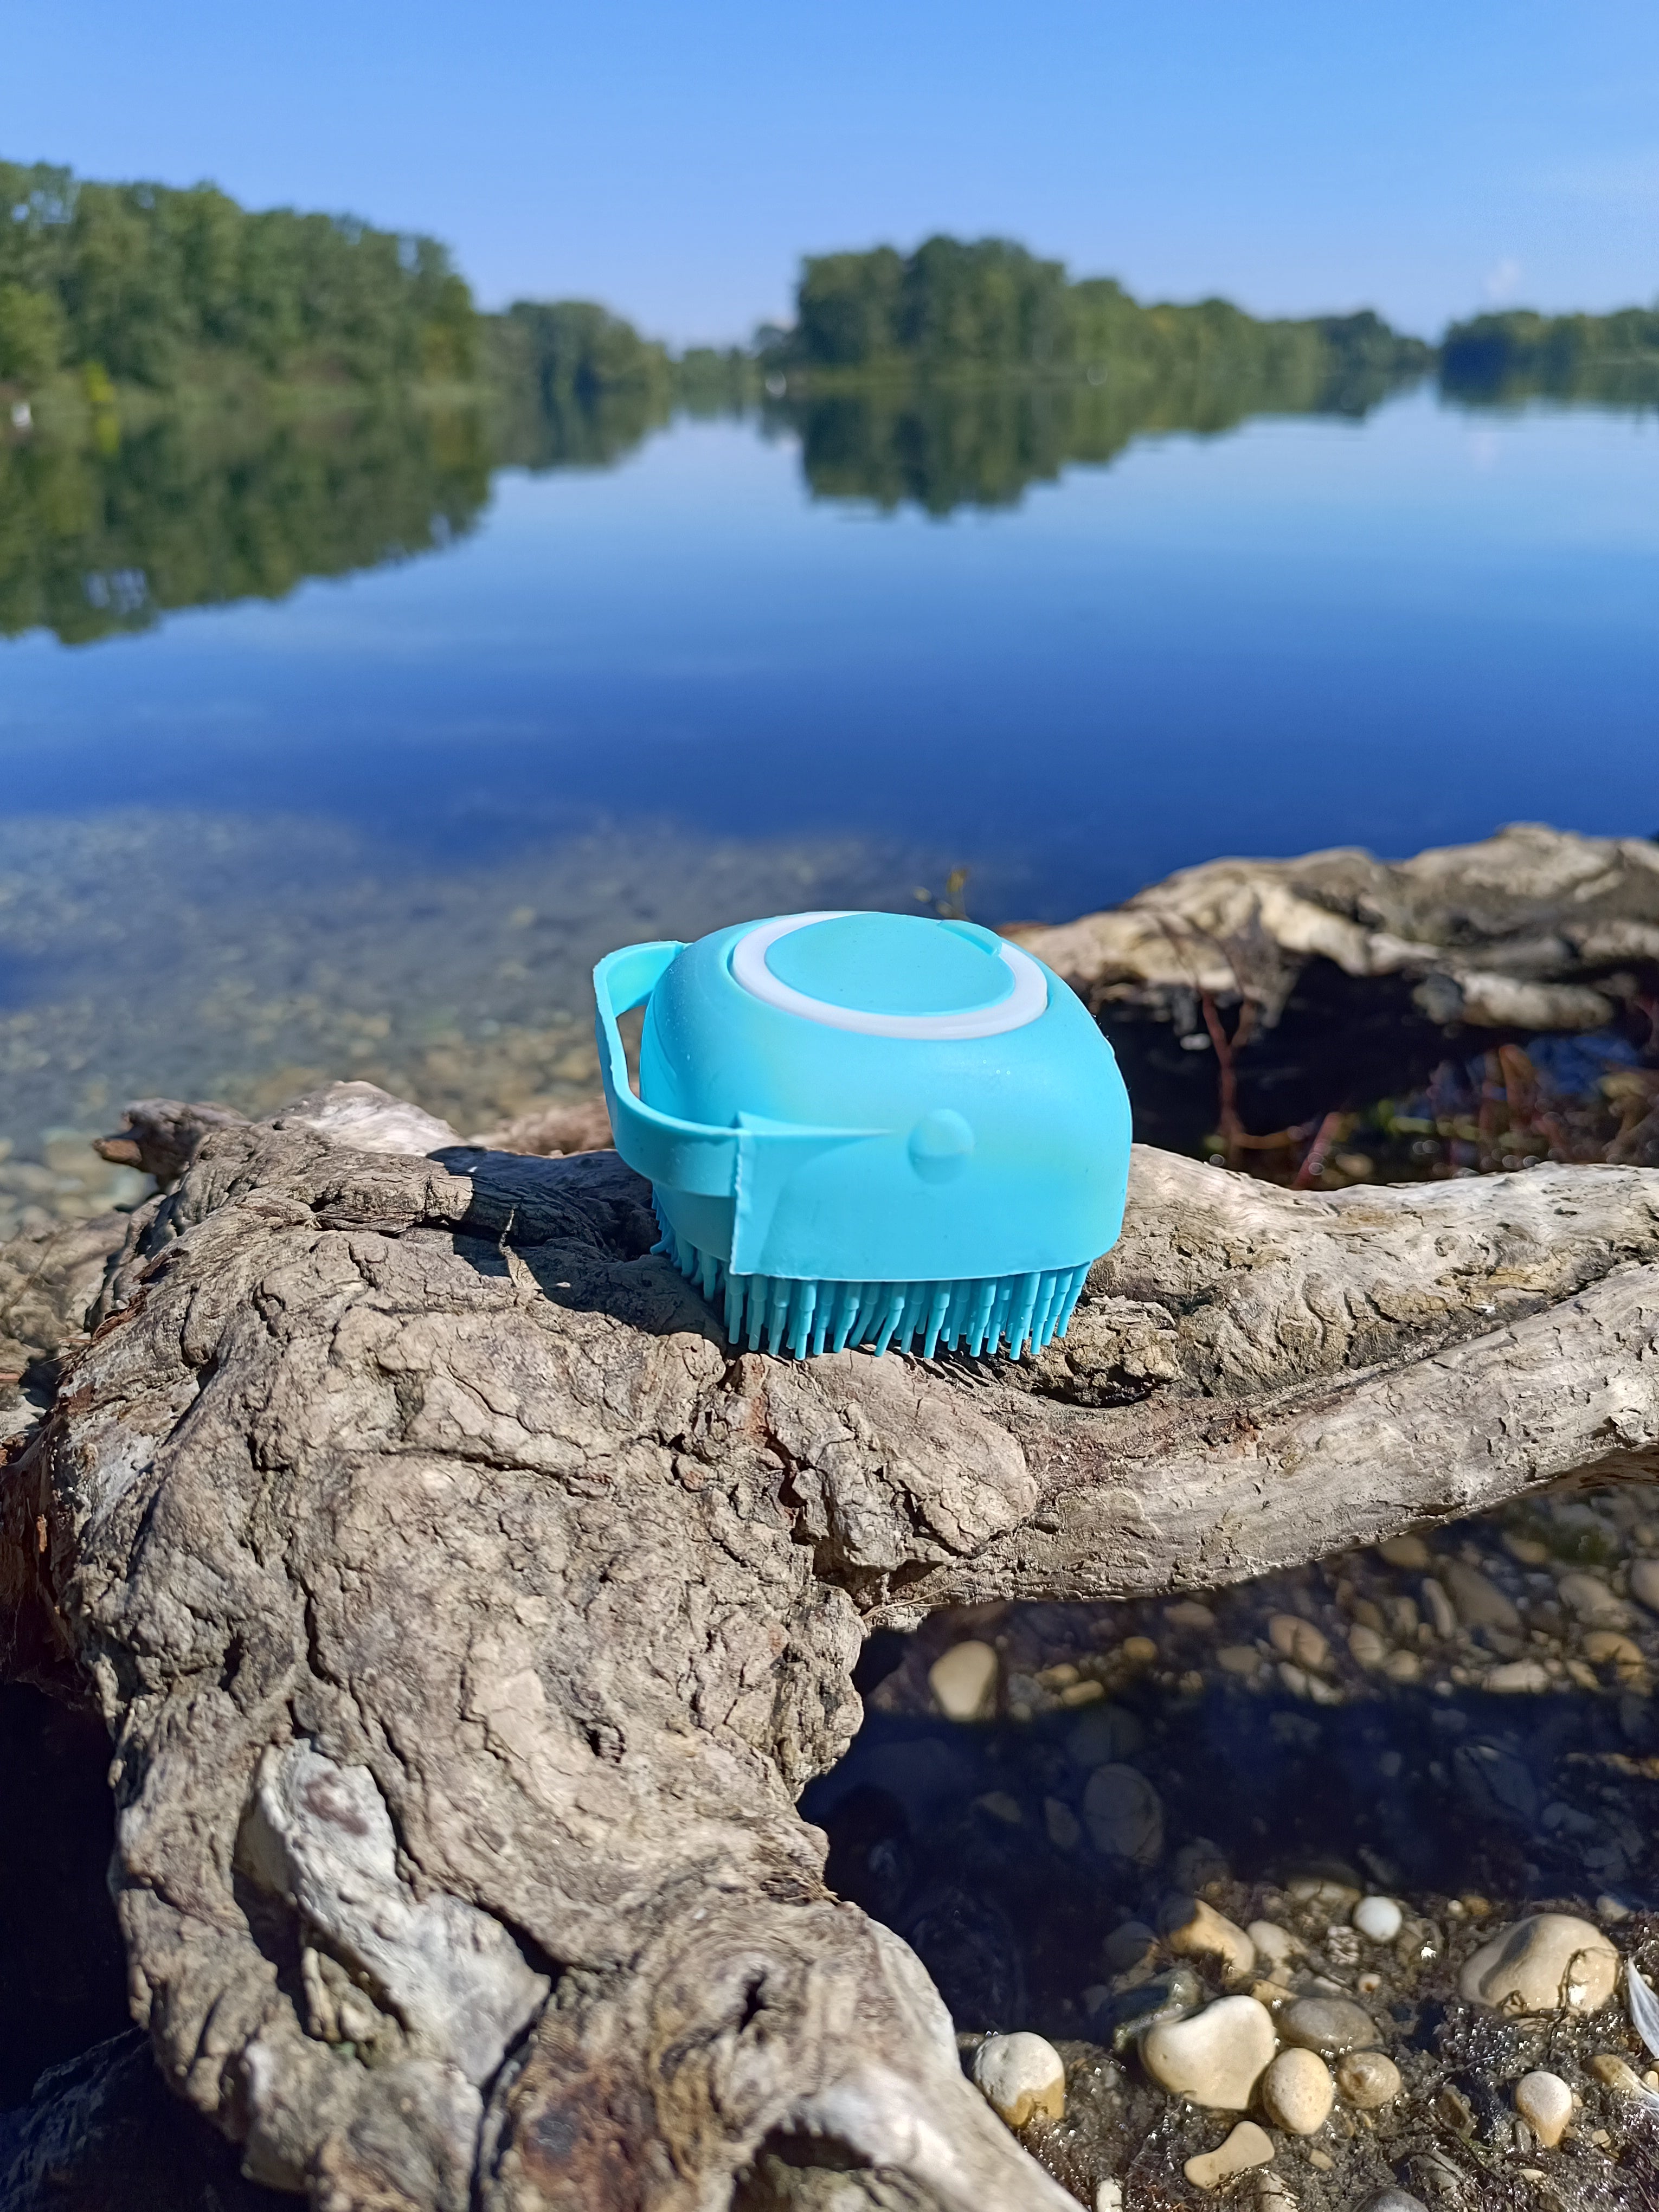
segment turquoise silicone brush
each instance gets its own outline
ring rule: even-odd
[[[813,913],[737,926],[697,941],[636,945],[610,955],[594,971],[601,1062],[618,1152],[652,1182],[663,1251],[721,1312],[732,1341],[802,1357],[828,1350],[1039,1350],[1066,1327],[1091,1266],[1121,1230],[1129,1145],[1128,1104],[1111,1050],[1087,1011],[1061,981],[1022,951],[975,924],[879,914]],[[617,1016],[643,1004],[639,1096],[629,1087]]]

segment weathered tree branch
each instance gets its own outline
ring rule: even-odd
[[[1597,1030],[1651,981],[1659,966],[1659,843],[1640,838],[1594,839],[1533,825],[1516,825],[1478,845],[1427,851],[1403,863],[1388,864],[1358,848],[1341,848],[1284,861],[1220,860],[1180,872],[1116,908],[1060,926],[1015,933],[1097,1007],[1139,1008],[1200,1035],[1201,998],[1252,1000],[1271,1027],[1304,968],[1322,958],[1352,979],[1409,978],[1419,1009],[1435,1023],[1539,1030]]]
[[[1651,1470],[1659,1449],[1659,1174],[1566,1168],[1423,1188],[1295,1195],[1158,1153],[1137,1156],[1128,1224],[1063,1343],[1032,1365],[836,1355],[799,1364],[729,1352],[711,1312],[659,1258],[644,1188],[613,1155],[546,1161],[448,1148],[436,1159],[369,1152],[379,1125],[357,1098],[349,1146],[318,1133],[331,1107],[206,1130],[178,1188],[143,1210],[52,1410],[0,1482],[0,1609],[39,1613],[102,1705],[115,1741],[118,1899],[140,2008],[167,2080],[243,2148],[248,2173],[325,2206],[690,2212],[777,2201],[778,2178],[819,2162],[864,2169],[868,2203],[988,2212],[1068,2204],[962,2079],[945,2010],[907,1948],[822,1887],[823,1838],[796,1816],[794,1796],[844,1750],[860,1717],[850,1672],[864,1632],[946,1601],[1012,1594],[1093,1596],[1217,1583],[1488,1504],[1580,1470]]]

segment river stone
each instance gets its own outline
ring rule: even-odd
[[[1489,1671],[1485,1677],[1482,1686],[1490,1692],[1499,1694],[1540,1694],[1551,1687],[1551,1677],[1542,1663],[1535,1659],[1523,1659],[1501,1664]]]
[[[1284,1970],[1295,1957],[1302,1954],[1305,1948],[1297,1937],[1275,1923],[1266,1920],[1256,1920],[1249,1923],[1248,1933],[1261,1959],[1270,1970],[1276,1972]]]
[[[1369,1939],[1379,1942],[1390,1942],[1398,1936],[1403,1923],[1403,1910],[1393,1898],[1373,1894],[1366,1897],[1354,1908],[1352,1917],[1354,1927]]]
[[[1183,2168],[1186,2179],[1196,2187],[1211,2191],[1241,2172],[1268,2164],[1275,2154],[1273,2142],[1263,2129],[1249,2120],[1239,2123],[1215,2150],[1188,2159]]]
[[[1461,1622],[1467,1627],[1492,1627],[1512,1632],[1521,1626],[1520,1614],[1511,1600],[1482,1572],[1461,1561],[1449,1560],[1442,1564],[1443,1582]]]
[[[1261,2081],[1260,2094],[1262,2108],[1272,2124],[1290,2133],[1303,2136],[1315,2135],[1329,2116],[1334,2099],[1334,2083],[1323,2059],[1310,2049],[1296,2048],[1280,2051],[1269,2065]]]
[[[1375,2022],[1363,2007],[1348,1998],[1327,1996],[1301,1997],[1286,2008],[1280,2020],[1280,2031],[1287,2043],[1328,2056],[1340,2055],[1356,2049],[1375,2046],[1380,2039]]]
[[[1226,1979],[1234,1984],[1249,1978],[1255,1965],[1255,1945],[1242,1928],[1201,1900],[1188,1896],[1171,1899],[1160,1913],[1160,1923],[1168,1948],[1177,1956],[1213,1955],[1223,1961]]]
[[[1514,2100],[1516,2112],[1527,2123],[1544,2148],[1555,2148],[1572,2117],[1573,2100],[1570,2086],[1559,2076],[1546,2070],[1528,2072],[1515,2087]]]
[[[999,1657],[993,1646],[970,1638],[957,1644],[934,1662],[928,1672],[929,1686],[939,1711],[951,1721],[969,1722],[985,1717],[993,1705],[999,1671]]]
[[[1121,1762],[1134,1755],[1145,1743],[1145,1729],[1138,1717],[1121,1707],[1108,1705],[1091,1709],[1069,1729],[1066,1741],[1066,1759],[1076,1771],[1085,1773],[1103,1764]]]
[[[1097,1768],[1090,1778],[1084,1794],[1084,1818],[1092,1843],[1103,1856],[1146,1867],[1157,1863],[1164,1850],[1164,1814],[1161,1799],[1151,1783],[1136,1770],[1125,1765],[1110,1764]]]
[[[1595,1629],[1585,1634],[1583,1644],[1584,1656],[1594,1665],[1612,1664],[1620,1668],[1638,1673],[1645,1664],[1640,1647],[1626,1634],[1613,1629]]]
[[[1605,1935],[1590,1923],[1570,1915],[1547,1913],[1530,1917],[1498,1933],[1468,1959],[1459,1975],[1462,1998],[1512,2013],[1544,2013],[1563,2008],[1587,2014],[1598,2010],[1612,1996],[1619,1972],[1619,1954]]]
[[[1248,1995],[1220,1998],[1192,2018],[1153,2027],[1141,2044],[1142,2063],[1152,2078],[1167,2091],[1212,2109],[1243,2111],[1248,2107],[1257,2081],[1274,2056],[1277,2042],[1273,2020],[1267,2008]]]
[[[1427,2209],[1419,2197],[1395,2185],[1389,2185],[1383,2188],[1364,2199],[1357,2209],[1357,2212],[1427,2212]]]
[[[1345,2100],[1358,2111],[1379,2110],[1399,2096],[1403,2086],[1401,2073],[1393,2059],[1378,2051],[1355,2051],[1346,2055],[1339,2061],[1336,2070],[1337,2085]]]
[[[1091,2023],[1096,2033],[1118,2053],[1155,2026],[1182,2020],[1196,2013],[1205,2002],[1205,1988],[1193,1967],[1182,1962],[1164,1973],[1121,1989],[1109,1989],[1089,2007]]]
[[[1024,2032],[989,2036],[975,2052],[971,2067],[972,2078],[988,2102],[1011,2128],[1019,2129],[1039,2112],[1056,2121],[1063,2117],[1065,2106],[1064,2064],[1053,2045],[1042,2037]]]
[[[1450,1640],[1456,1635],[1458,1625],[1457,1614],[1442,1583],[1431,1577],[1425,1578],[1420,1586],[1424,1607],[1435,1635],[1443,1641]]]
[[[1643,1559],[1634,1563],[1630,1570],[1629,1583],[1632,1594],[1649,1612],[1659,1613],[1659,1559]]]
[[[1626,2059],[1618,2053],[1602,2052],[1595,2055],[1590,2061],[1590,2069],[1602,2084],[1619,2094],[1651,2103],[1659,2101],[1659,2096],[1649,2089]]]
[[[1328,1638],[1317,1627],[1296,1614],[1280,1613],[1273,1615],[1268,1622],[1268,1638],[1274,1650],[1283,1658],[1293,1662],[1304,1669],[1317,1672],[1328,1666],[1330,1649]]]
[[[1103,1952],[1107,1963],[1116,1972],[1121,1972],[1146,1964],[1156,1950],[1158,1939],[1155,1930],[1145,1922],[1132,1918],[1121,1923],[1105,1938]]]
[[[1557,1586],[1561,1601],[1582,1624],[1591,1627],[1622,1629],[1629,1625],[1629,1609],[1601,1578],[1580,1571],[1566,1573]]]
[[[1387,1564],[1401,1570],[1423,1571],[1431,1565],[1431,1554],[1422,1539],[1414,1535],[1406,1534],[1388,1539],[1377,1547],[1379,1555]]]

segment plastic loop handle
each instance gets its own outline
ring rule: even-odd
[[[663,940],[623,948],[603,958],[595,968],[596,1031],[605,1091],[617,1150],[629,1165],[652,1181],[695,1194],[730,1198],[736,1189],[738,1132],[678,1120],[644,1103],[631,1090],[617,1017],[644,1003],[666,969],[684,948],[682,942]]]
[[[617,1017],[646,1002],[672,960],[685,948],[680,941],[659,940],[621,949],[604,957],[595,968],[596,1033],[605,1091],[617,1150],[627,1164],[654,1183],[690,1194],[742,1200],[740,1212],[752,1223],[751,1234],[761,1231],[776,1199],[776,1176],[807,1153],[887,1133],[879,1130],[800,1127],[741,1114],[735,1127],[719,1127],[678,1119],[647,1104],[631,1090]]]

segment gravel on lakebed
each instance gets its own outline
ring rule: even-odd
[[[1219,2202],[1352,2212],[1389,2188],[1425,2206],[1659,2212],[1659,2066],[1631,2024],[1622,1962],[1659,1978],[1659,1486],[1635,1485],[1522,1502],[1499,1513],[1222,1591],[1113,1605],[999,1604],[933,1615],[912,1636],[873,1638],[860,1673],[867,1718],[846,1759],[802,1801],[830,1838],[830,1881],[908,1937],[951,2007],[967,2065],[987,2033],[1034,2033],[1051,2040],[1066,2068],[1065,2115],[1028,2120],[1021,2140],[1084,2204],[1120,2200],[1126,2212]],[[1318,2109],[1312,2066],[1299,2109],[1257,2079],[1248,2116],[1267,2129],[1274,2158],[1206,2188],[1194,2180],[1244,2114],[1166,2092],[1142,2055],[1148,2033],[1243,1996],[1266,2006],[1279,2048],[1321,2052],[1336,2092],[1328,2115],[1304,2136],[1281,2124]],[[1549,2011],[1510,2014],[1461,1994],[1462,1969],[1503,1929],[1543,1913],[1575,1916],[1594,1936]],[[1573,2112],[1553,2148],[1516,2109],[1521,2083],[1543,2074],[1567,2085]],[[1611,1996],[1591,1952],[1605,1942],[1619,1955]],[[971,1680],[972,1717],[945,1717],[956,1692]],[[1522,2093],[1541,2113],[1555,2091]]]

